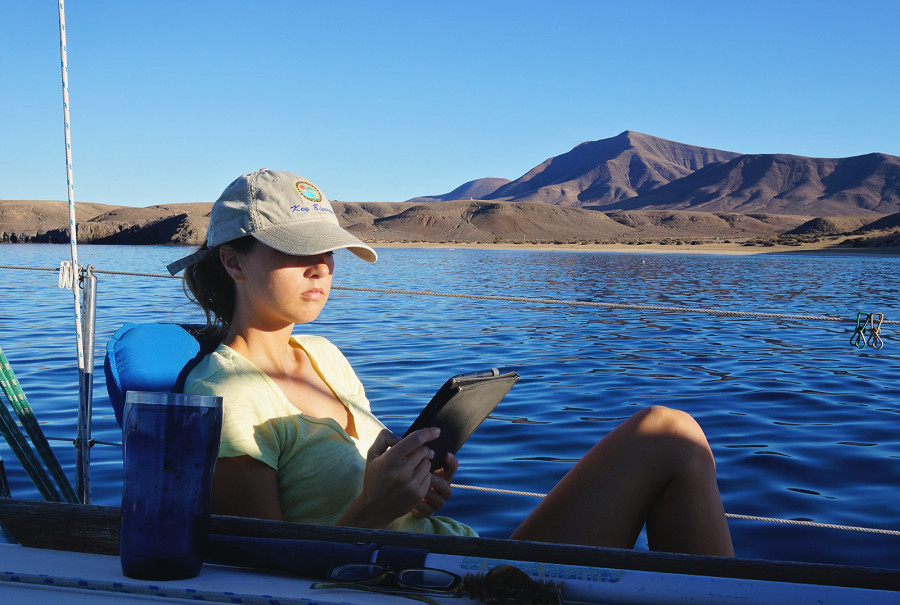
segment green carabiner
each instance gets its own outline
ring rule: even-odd
[[[858,311],[856,327],[852,336],[851,335],[850,343],[860,349],[865,348],[866,344],[865,330],[870,320],[870,314]]]

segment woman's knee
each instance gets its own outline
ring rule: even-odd
[[[712,453],[704,432],[695,419],[689,414],[683,411],[658,405],[654,405],[637,412],[633,417],[637,424],[636,433],[665,441],[667,448],[672,448],[681,456],[689,455],[697,458],[701,462],[712,460]]]

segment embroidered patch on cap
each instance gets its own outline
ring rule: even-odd
[[[303,197],[311,202],[317,203],[322,201],[323,197],[317,187],[308,181],[301,179],[294,182],[294,185],[296,189]]]

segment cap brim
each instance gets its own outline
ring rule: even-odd
[[[209,250],[205,248],[167,265],[167,269],[171,275],[175,275],[182,270],[191,265],[202,260],[208,254]]]
[[[252,232],[252,236],[263,243],[284,253],[299,256],[310,256],[345,248],[367,262],[375,262],[378,254],[370,247],[341,227],[330,221],[323,220],[281,225],[263,230]]]

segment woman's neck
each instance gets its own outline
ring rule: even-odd
[[[295,324],[289,324],[276,330],[267,330],[256,328],[231,325],[223,342],[228,346],[260,367],[273,368],[281,368],[291,352],[289,341]]]

